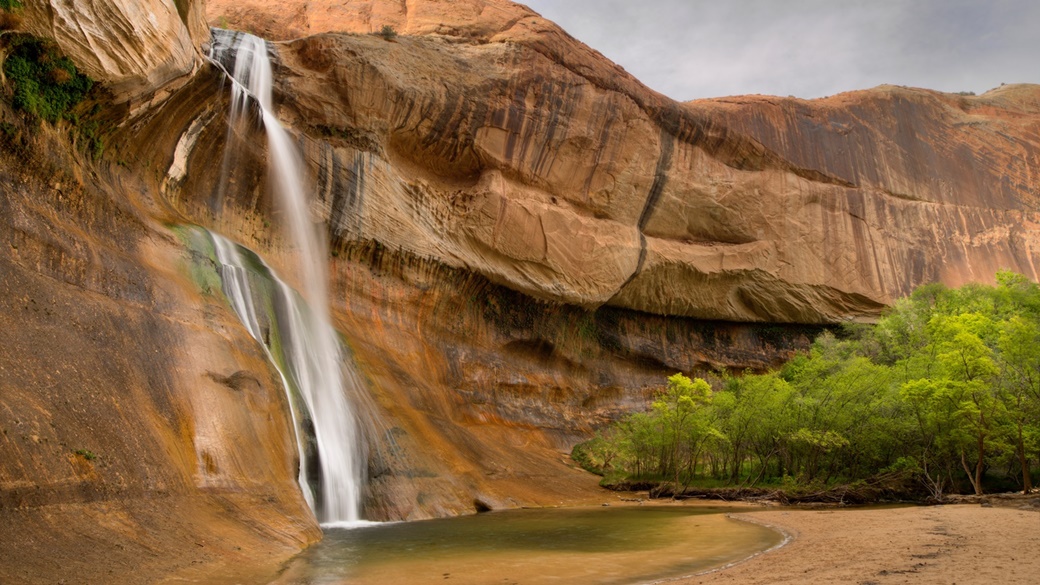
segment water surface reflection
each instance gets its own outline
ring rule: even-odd
[[[446,519],[381,525],[349,530],[329,528],[323,541],[292,560],[276,583],[280,585],[368,585],[441,583],[447,585],[627,584],[648,582],[695,573],[736,561],[778,544],[783,537],[773,531],[757,525],[734,521],[723,516],[730,509],[694,506],[629,507],[517,510]]]

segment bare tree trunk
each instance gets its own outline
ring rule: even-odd
[[[1019,419],[1017,426],[1018,435],[1017,448],[1019,461],[1022,469],[1023,483],[1023,493],[1029,493],[1032,488],[1030,469],[1028,460],[1026,456],[1023,434],[1022,422]]]
[[[767,454],[764,459],[760,458],[761,466],[758,474],[755,478],[747,487],[754,487],[758,482],[762,480],[767,470],[770,460],[776,452],[775,448]],[[748,480],[751,476],[749,473]]]
[[[944,483],[941,472],[935,475],[934,480],[928,469],[927,457],[923,462],[923,473],[926,480],[926,486],[936,501],[941,501],[943,496],[944,488]]]
[[[981,472],[981,460],[976,464],[974,472],[970,467],[966,459],[966,454],[962,449],[961,454],[961,460],[962,466],[973,488],[976,495],[982,495],[981,484],[980,486]]]
[[[975,473],[975,479],[974,486],[976,490],[976,495],[983,495],[982,484],[982,475],[984,466],[985,448],[985,444],[984,435],[980,433],[977,440],[977,451],[978,449]]]

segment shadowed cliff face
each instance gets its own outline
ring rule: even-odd
[[[535,301],[469,272],[395,253],[374,245],[340,247],[332,264],[336,316],[383,415],[375,443],[381,445],[370,466],[372,486],[371,513],[394,518],[472,511],[474,498],[493,508],[588,501],[587,477],[571,469],[567,456],[573,444],[588,437],[595,428],[625,413],[643,408],[663,379],[677,371],[707,372],[719,368],[767,368],[797,348],[805,348],[815,329],[786,326],[766,327],[659,317],[606,307],[594,312],[556,303]]]

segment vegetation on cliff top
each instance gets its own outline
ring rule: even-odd
[[[397,33],[396,29],[392,26],[387,24],[382,26],[380,30],[375,34],[381,37],[387,41],[392,41],[397,38]]]
[[[714,391],[703,381],[674,375],[647,412],[633,414],[599,432],[594,439],[575,447],[573,457],[586,468],[605,475],[605,482],[672,482],[668,489],[681,494],[691,486],[772,487],[790,493],[823,493],[837,485],[875,489],[880,478],[904,497],[916,489],[938,500],[950,490],[1030,489],[1034,483],[1031,474],[1040,458],[1040,287],[1017,274],[999,273],[997,286],[967,285],[956,290],[928,284],[899,302],[874,326],[849,326],[837,335],[828,332],[817,339],[808,354],[799,355],[775,372],[726,376]]]

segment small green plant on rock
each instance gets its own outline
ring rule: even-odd
[[[9,54],[3,64],[4,72],[13,89],[12,106],[35,118],[41,118],[53,124],[62,119],[71,120],[73,108],[83,100],[93,85],[93,81],[87,76],[79,72],[72,61],[61,53],[53,42],[27,35],[16,35],[11,42]]]
[[[393,41],[398,35],[398,34],[394,27],[388,24],[383,26],[377,34],[377,35],[381,37],[387,41]]]
[[[78,134],[81,145],[84,149],[95,161],[99,159],[103,153],[104,149],[104,142],[101,136],[101,123],[97,118],[101,109],[99,104],[95,104],[93,108],[88,114],[85,120],[74,116],[69,119],[78,126]]]
[[[74,451],[74,455],[75,454],[82,457],[88,461],[94,461],[98,456],[89,450],[83,449],[78,449]]]
[[[70,136],[93,160],[98,160],[103,153],[104,145],[99,117],[101,106],[97,104],[88,112],[81,105],[95,83],[86,75],[78,71],[72,60],[62,54],[55,42],[23,34],[16,34],[8,38],[3,48],[3,79],[11,93],[11,105],[24,114],[26,121],[33,125],[42,119],[54,125],[63,120],[70,124]]]

